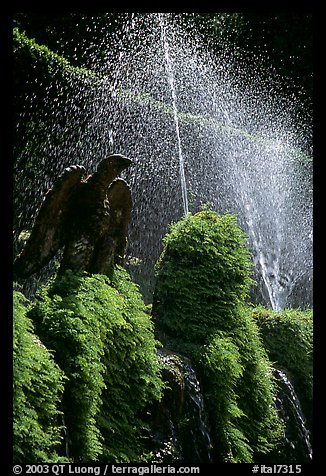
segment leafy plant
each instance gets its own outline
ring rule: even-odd
[[[34,331],[33,325],[27,314],[29,303],[21,293],[15,290],[13,294],[13,320],[14,324],[13,361],[13,377],[14,381],[13,394],[13,458],[15,463],[61,462],[68,461],[58,455],[63,436],[62,432],[60,404],[65,381],[63,373],[53,359],[53,355],[44,345]]]
[[[71,441],[71,453],[75,461],[86,461],[137,462],[144,458],[145,450],[146,424],[141,415],[148,403],[160,398],[162,385],[152,323],[136,286],[131,280],[127,272],[118,267],[111,276],[78,274],[67,271],[64,275],[52,280],[40,291],[37,304],[32,308],[30,313],[40,334],[50,347],[56,349],[56,360],[70,380],[64,391],[63,404],[65,420]]]
[[[245,304],[251,283],[251,264],[246,243],[246,236],[237,224],[236,217],[229,214],[220,215],[206,208],[195,215],[188,214],[185,218],[173,225],[165,239],[165,247],[157,265],[157,277],[153,308],[153,312],[158,334],[167,347],[189,357],[197,368],[200,374],[209,411],[217,461],[249,462],[270,451],[279,441],[282,427],[273,404],[275,389],[272,379],[270,364],[260,338],[257,325],[248,312]]]
[[[165,247],[157,265],[157,275],[153,311],[158,329],[183,340],[195,343],[205,343],[215,331],[232,329],[237,323],[237,308],[245,299],[252,281],[250,277],[251,264],[248,251],[245,246],[246,236],[237,225],[235,216],[227,214],[222,216],[208,210],[197,213],[193,217],[190,213],[182,220],[171,227],[171,231],[165,238]]]

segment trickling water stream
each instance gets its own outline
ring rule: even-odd
[[[210,437],[210,433],[207,421],[207,417],[205,412],[203,396],[200,386],[200,384],[195,371],[191,365],[190,359],[183,358],[183,362],[185,375],[185,382],[187,393],[192,403],[189,412],[191,416],[192,420],[190,427],[191,438],[198,461],[202,461],[203,457],[203,451],[205,454],[205,458],[208,462],[212,462],[212,442]]]
[[[168,384],[168,389],[160,409],[155,410],[158,420],[156,424],[154,441],[156,445],[154,452],[160,462],[171,462],[176,461],[188,463],[208,463],[213,462],[212,450],[213,450],[203,396],[197,375],[189,359],[176,353],[163,349],[157,353],[165,368],[163,375]]]
[[[281,369],[274,368],[274,372],[278,382],[279,388],[278,398],[276,400],[276,406],[278,409],[279,413],[285,424],[284,435],[285,444],[288,448],[285,452],[288,461],[297,461],[308,462],[312,460],[313,451],[310,439],[310,434],[306,426],[305,418],[302,411],[300,402],[293,386],[285,371]]]

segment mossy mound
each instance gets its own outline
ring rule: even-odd
[[[54,351],[55,361],[68,379],[64,388],[62,408],[70,442],[68,446],[70,460],[84,462],[98,461],[109,462],[138,462],[147,460],[146,440],[149,430],[144,414],[146,406],[161,397],[162,383],[160,376],[160,366],[156,353],[157,342],[154,337],[153,325],[137,287],[131,280],[127,272],[121,268],[116,268],[110,278],[103,275],[74,274],[68,270],[63,276],[53,278],[39,290],[37,299],[29,311],[29,316],[33,321],[37,333],[48,348]],[[43,399],[42,395],[38,393],[36,398]]]
[[[13,318],[14,341],[13,346],[13,377],[14,381],[13,396],[13,455],[15,463],[37,463],[41,461],[52,463],[65,462],[65,458],[60,458],[58,453],[62,439],[60,419],[60,403],[63,392],[65,380],[63,373],[54,361],[53,356],[43,344],[35,333],[32,321],[27,316],[29,302],[21,293],[15,290],[13,296],[14,313]]]
[[[263,342],[271,361],[288,372],[292,382],[299,397],[303,412],[307,418],[310,430],[312,426],[313,390],[313,311],[310,309],[305,310],[293,309],[286,309],[282,311],[273,311],[257,305],[251,312],[254,319],[259,327]]]
[[[260,338],[258,326],[247,310],[246,301],[251,283],[251,265],[246,236],[237,223],[236,217],[229,214],[221,215],[209,210],[204,210],[194,215],[188,214],[185,218],[173,226],[165,239],[165,247],[157,265],[157,280],[153,306],[153,312],[158,334],[168,349],[177,351],[190,358],[200,374],[209,413],[214,443],[216,461],[247,462],[258,460],[260,456],[269,452],[277,445],[281,437],[282,426],[273,404],[275,389],[271,372],[271,366]]]

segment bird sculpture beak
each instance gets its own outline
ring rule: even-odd
[[[133,164],[132,160],[126,157],[127,156],[120,155],[116,155],[112,157],[115,157],[118,161],[119,166],[123,167],[123,169],[127,168]]]
[[[125,156],[121,154],[112,154],[106,158],[101,161],[98,167],[97,171],[103,170],[103,171],[110,168],[115,168],[121,172],[123,170],[127,168],[133,164],[133,163],[130,159]]]

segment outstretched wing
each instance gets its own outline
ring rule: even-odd
[[[14,262],[14,276],[26,278],[38,271],[50,261],[50,260],[63,245],[65,241],[66,229],[66,221],[70,206],[73,196],[80,184],[85,172],[85,168],[81,166],[70,166],[64,170],[63,174],[58,178],[51,189],[49,189],[39,210],[36,216],[33,228],[24,248]]]

